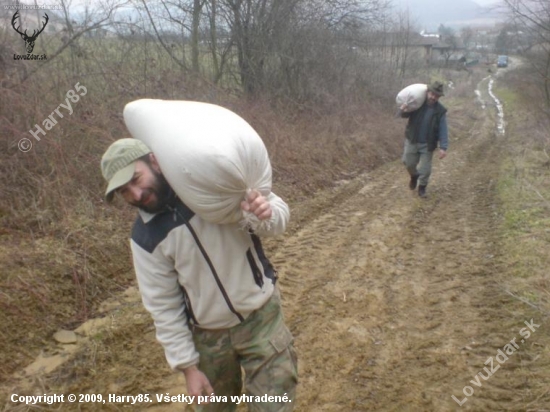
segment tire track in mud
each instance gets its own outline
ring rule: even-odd
[[[453,145],[447,159],[435,163],[427,201],[420,199],[407,187],[408,181],[404,168],[397,162],[361,177],[364,187],[284,241],[272,261],[280,271],[285,315],[295,337],[300,365],[299,411],[371,411],[522,410],[526,403],[519,391],[530,373],[536,373],[549,365],[534,364],[535,358],[515,356],[479,387],[469,383],[484,366],[485,361],[516,336],[524,321],[539,315],[531,312],[504,292],[498,282],[502,269],[498,264],[497,208],[495,192],[499,166],[499,147],[494,116],[483,111],[474,123],[469,137]],[[460,407],[451,397],[465,398],[462,392],[465,385],[473,386],[474,394]],[[529,364],[530,372],[521,364]]]
[[[370,288],[366,266],[379,267],[384,263],[376,259],[368,259],[367,249],[390,251],[383,240],[376,236],[369,236],[368,232],[372,226],[382,229],[399,221],[401,216],[392,212],[381,218],[385,210],[391,210],[393,200],[408,194],[395,184],[397,172],[383,173],[379,170],[377,178],[365,182],[363,189],[349,198],[334,210],[318,218],[286,242],[273,261],[280,271],[284,306],[291,305],[284,310],[288,315],[288,322],[297,340],[297,348],[303,342],[307,345],[300,355],[301,392],[307,393],[304,410],[311,410],[311,400],[316,400],[315,411],[333,407],[337,410],[350,404],[341,385],[345,383],[348,375],[355,366],[355,356],[346,356],[345,351],[353,351],[356,347],[355,339],[365,345],[376,343],[380,323],[370,317],[378,302],[383,302],[388,290]],[[370,206],[361,207],[358,202]],[[372,179],[371,174],[364,179]]]
[[[299,219],[287,236],[265,241],[272,262],[279,272],[284,312],[295,338],[299,359],[299,386],[296,412],[329,411],[467,411],[540,410],[545,393],[536,393],[533,382],[549,382],[550,363],[544,353],[550,335],[542,327],[487,380],[480,378],[478,387],[470,381],[486,366],[485,362],[513,338],[529,319],[542,324],[541,314],[507,295],[501,285],[506,269],[499,265],[498,206],[495,192],[501,154],[499,145],[504,136],[498,134],[495,106],[489,103],[485,78],[478,98],[482,105],[469,108],[466,118],[472,119],[470,134],[458,141],[453,140],[448,157],[443,161],[434,160],[434,171],[428,190],[428,199],[424,200],[408,189],[408,177],[400,162],[388,164],[347,184],[336,191],[314,199],[307,208],[311,213],[309,220]],[[158,382],[159,393],[181,393],[186,386],[182,374],[170,374]],[[180,404],[156,404],[136,410],[163,411],[185,408]],[[468,385],[475,392],[460,406],[451,398],[464,399],[463,388]],[[136,378],[135,387],[143,388],[143,382]],[[155,345],[151,332],[148,345]]]

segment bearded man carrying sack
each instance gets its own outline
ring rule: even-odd
[[[426,191],[431,173],[433,152],[439,147],[439,158],[442,159],[446,157],[448,146],[448,130],[446,118],[447,109],[439,102],[439,97],[444,96],[443,83],[436,81],[428,86],[425,101],[419,109],[412,111],[408,111],[408,105],[404,102],[400,107],[400,116],[408,119],[405,134],[405,145],[402,160],[410,176],[409,188],[414,191],[418,184],[418,195],[423,198],[427,196]]]
[[[154,320],[157,339],[163,346],[167,360],[172,369],[183,372],[187,383],[187,395],[203,399],[196,411],[235,411],[237,406],[230,397],[241,397],[243,386],[241,367],[245,374],[244,390],[250,411],[293,411],[297,381],[297,362],[292,336],[283,319],[275,270],[264,254],[260,237],[283,234],[289,219],[288,205],[274,193],[264,194],[252,188],[244,193],[239,208],[268,225],[259,224],[255,230],[244,228],[237,221],[221,224],[205,219],[183,202],[175,189],[178,181],[168,181],[163,170],[173,167],[172,180],[183,166],[182,179],[189,175],[189,164],[162,163],[144,142],[135,138],[125,138],[114,142],[103,155],[101,163],[102,173],[108,184],[105,196],[109,202],[116,193],[128,203],[140,209],[131,234],[131,247],[138,284],[144,305]],[[188,117],[186,110],[204,111],[208,116],[220,112],[219,121],[223,123],[224,113],[221,108],[168,102],[146,101],[142,115],[148,116],[152,125],[139,125],[142,132],[144,127],[161,128],[164,121],[157,112],[148,109],[159,106],[164,110],[173,106],[180,111],[179,121],[180,129],[171,145],[178,145],[182,134],[200,130],[189,126],[198,119],[195,111]],[[202,168],[222,160],[218,157],[201,160]],[[158,139],[164,139],[171,132],[169,128],[158,134]],[[134,135],[132,120],[130,116],[126,121]],[[211,194],[222,201],[224,196],[221,192]],[[212,399],[224,400],[207,403]]]

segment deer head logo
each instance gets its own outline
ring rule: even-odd
[[[13,15],[12,22],[12,26],[17,33],[19,33],[25,42],[25,46],[28,54],[33,52],[34,46],[36,40],[38,36],[44,29],[49,21],[49,17],[46,13],[44,14],[45,20],[43,24],[42,28],[37,31],[33,29],[33,33],[30,37],[26,34],[27,30],[23,32],[19,31],[20,26],[16,27],[16,21],[19,16],[18,11]]]

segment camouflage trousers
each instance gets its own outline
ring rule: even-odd
[[[199,369],[207,376],[213,387],[216,396],[226,396],[229,402],[213,403],[197,406],[196,411],[205,412],[227,412],[236,410],[237,404],[231,401],[231,396],[239,396],[243,401],[258,396],[271,395],[279,397],[287,396],[287,402],[248,402],[248,411],[253,412],[290,412],[294,409],[297,380],[297,359],[293,344],[293,337],[284,322],[278,289],[263,307],[251,314],[244,322],[229,329],[217,330],[207,330],[194,328],[193,335],[195,346],[200,355]],[[241,396],[243,385],[245,397]]]

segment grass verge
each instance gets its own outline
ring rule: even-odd
[[[499,87],[494,90],[503,104],[507,123],[506,134],[501,141],[506,154],[501,166],[497,189],[501,204],[501,238],[503,267],[508,272],[506,290],[516,298],[546,314],[550,313],[550,277],[547,270],[550,265],[549,247],[550,243],[550,160],[548,153],[550,146],[550,120],[543,113],[532,110],[526,112],[525,108],[530,107],[534,91],[525,87],[519,74],[514,73],[506,77],[508,87]]]

